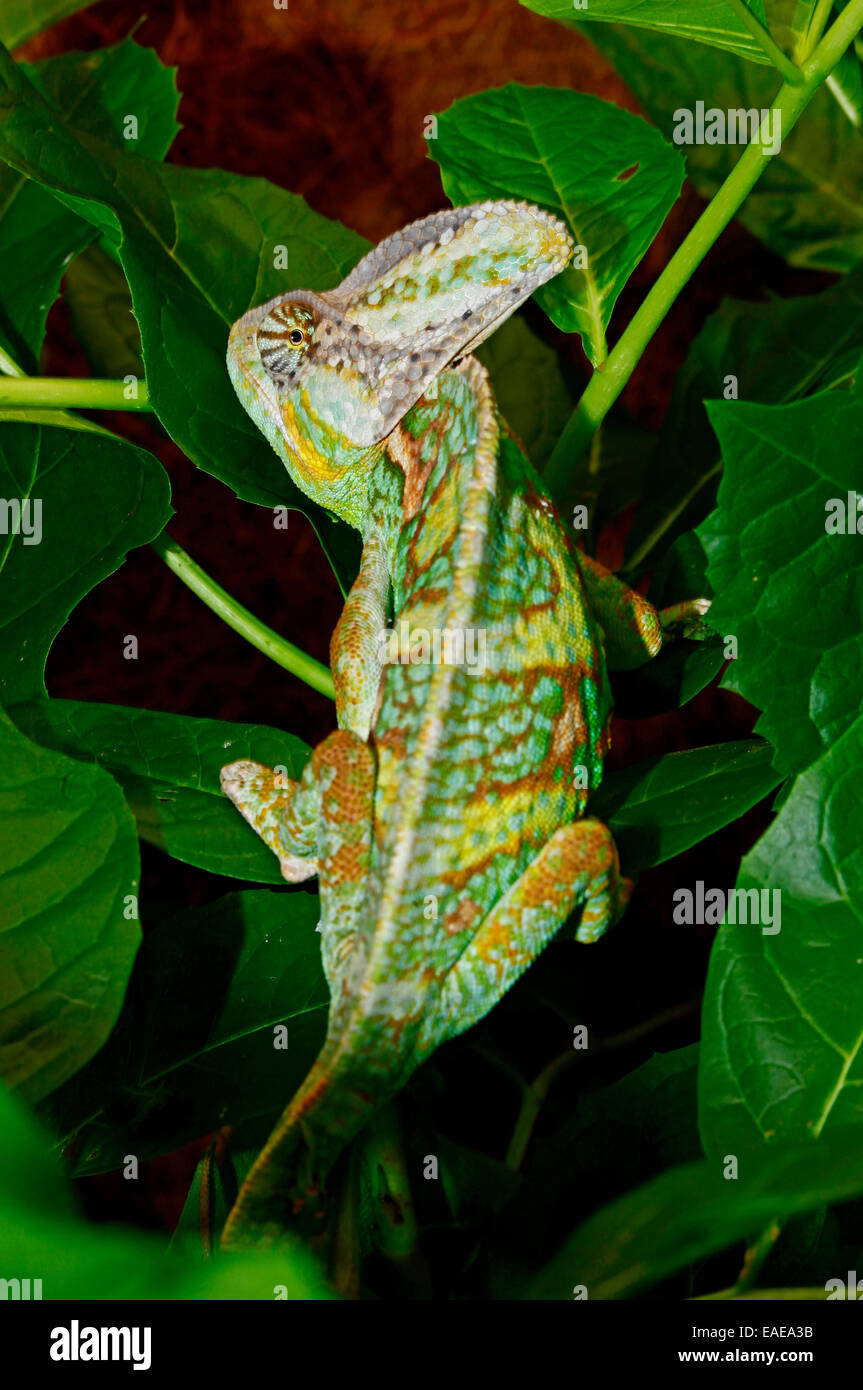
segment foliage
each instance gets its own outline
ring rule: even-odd
[[[716,677],[762,710],[755,736],[651,757],[609,773],[593,808],[613,826],[626,870],[635,874],[693,849],[775,794],[770,827],[742,861],[737,888],[782,904],[779,931],[720,917],[705,984],[700,1043],[642,1059],[621,1048],[616,1076],[590,1069],[571,1042],[583,998],[561,1004],[543,961],[498,1012],[419,1071],[400,1106],[409,1172],[437,1153],[441,1184],[415,1183],[420,1236],[435,1233],[432,1279],[442,1297],[602,1298],[717,1290],[716,1252],[738,1270],[766,1227],[832,1206],[834,1220],[809,1241],[780,1234],[774,1254],[787,1283],[818,1287],[854,1242],[863,1177],[859,1164],[863,975],[860,967],[863,584],[855,487],[862,449],[863,84],[853,38],[863,24],[863,0],[837,7],[827,32],[823,5],[751,0],[752,26],[725,0],[522,1],[544,19],[581,25],[632,88],[648,119],[578,92],[512,84],[455,101],[428,145],[454,204],[494,197],[529,199],[564,218],[586,257],[536,295],[556,328],[579,337],[595,375],[578,406],[550,336],[519,316],[482,347],[503,412],[555,485],[562,474],[591,503],[595,532],[635,503],[625,563],[659,604],[710,591],[714,637],[680,644],[614,684],[619,713],[635,718],[683,706]],[[322,1036],[328,1000],[315,937],[317,895],[283,886],[274,859],[219,792],[219,767],[243,756],[301,772],[310,750],[294,735],[264,726],[53,698],[44,680],[48,651],[76,605],[141,546],[161,539],[171,513],[168,477],[156,454],[53,406],[37,372],[48,311],[63,289],[81,345],[98,374],[139,383],[156,421],[193,463],[254,504],[300,508],[312,522],[343,589],[356,574],[357,538],[299,493],[228,388],[223,358],[229,325],[249,307],[292,287],[331,288],[368,248],[363,238],[264,180],[164,162],[177,129],[175,73],[130,39],[100,53],[18,63],[0,46],[0,369],[28,386],[13,403],[0,396],[0,487],[8,521],[0,538],[0,884],[1,1250],[4,1271],[44,1278],[46,1297],[215,1297],[332,1296],[307,1257],[195,1260],[205,1196],[219,1178],[206,1240],[214,1242],[236,1179],[310,1064]],[[747,228],[787,262],[843,276],[814,295],[722,303],[689,346],[662,429],[651,436],[609,410],[682,286],[737,209]],[[107,1172],[231,1130],[230,1156],[213,1140],[203,1155],[172,1254],[131,1230],[94,1231],[77,1212],[61,1176]],[[678,110],[698,103],[790,112],[778,154],[672,141]],[[711,203],[626,330],[616,333],[615,305],[678,197],[685,175]],[[235,879],[235,890],[183,913],[140,894],[139,838],[197,872]],[[445,1080],[457,1072],[494,1096],[496,1137],[474,1149],[449,1133]],[[10,48],[82,5],[74,0],[8,0],[0,34]],[[533,1050],[500,1033],[530,1007],[550,1048],[539,1076]],[[40,538],[10,524],[9,498],[31,503]],[[744,1296],[772,1267],[750,1259],[731,1294]],[[148,116],[131,137],[125,125],[129,91]],[[624,946],[608,942],[609,979],[628,968]],[[247,617],[223,595],[223,613],[248,636]],[[359,1212],[366,1249],[375,1228],[368,1201]],[[288,645],[272,638],[277,660],[299,671]],[[290,1048],[273,1049],[276,1029],[288,1029]]]

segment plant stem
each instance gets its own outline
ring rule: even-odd
[[[45,424],[101,434],[116,438],[110,431],[82,416],[77,416],[67,411],[59,409],[44,409],[40,406],[17,406],[0,408],[0,421],[7,423],[19,421],[26,423]],[[0,375],[26,381],[39,380],[30,378],[10,355],[0,348]]]
[[[64,409],[68,408],[145,411],[151,411],[146,384],[142,381],[137,382],[137,396],[133,399],[126,396],[129,388],[124,381],[95,379],[32,377],[21,376],[0,377],[0,407],[47,409]]]
[[[751,10],[745,0],[728,0],[743,25],[747,28],[770,61],[790,84],[799,85],[803,80],[801,71],[776,43],[768,30]]]
[[[274,632],[229,595],[175,542],[164,532],[150,544],[176,575],[231,628],[274,661],[329,698],[335,698],[332,676],[329,669]],[[16,361],[0,347],[0,405],[22,410],[22,418],[33,420],[44,411],[52,424],[100,432],[114,438],[118,437],[82,417],[68,414],[60,405],[72,404],[86,408],[149,409],[145,384],[139,383],[142,400],[120,404],[100,402],[89,396],[85,401],[67,393],[69,387],[124,389],[124,382],[27,377]],[[58,394],[63,399],[47,400],[41,389],[46,385],[63,388]],[[17,400],[13,389],[10,398],[10,388],[18,388]]]
[[[799,1287],[766,1289],[737,1294],[735,1287],[731,1287],[706,1295],[694,1296],[691,1301],[741,1300],[752,1301],[824,1301],[827,1297],[826,1288],[821,1287]]]
[[[152,547],[173,573],[230,627],[257,649],[320,693],[335,699],[332,675],[328,668],[273,631],[233,598],[190,558],[190,556],[164,531],[151,543]]]
[[[22,378],[26,375],[16,361],[0,347],[0,373],[13,377]]]
[[[403,1263],[415,1255],[418,1244],[418,1230],[399,1122],[394,1107],[391,1103],[382,1107],[366,1131],[363,1146],[364,1159],[368,1167],[375,1206],[377,1242],[387,1257],[397,1263]]]
[[[818,0],[810,18],[810,23],[804,36],[801,51],[796,55],[799,62],[808,58],[821,37],[830,15],[833,0]]]
[[[733,1296],[749,1292],[754,1284],[781,1231],[779,1223],[774,1218],[763,1229],[755,1243],[747,1248],[742,1269],[733,1288]]]
[[[554,495],[563,492],[571,466],[582,458],[595,432],[625,386],[649,342],[666,315],[669,308],[753,188],[770,158],[758,143],[751,143],[656,281],[611,352],[602,369],[595,371],[556,445],[545,472],[545,481]],[[786,138],[809,101],[863,26],[863,0],[851,0],[801,69],[802,84],[784,83],[772,107],[773,131],[779,118],[782,138]]]
[[[524,1159],[536,1120],[553,1084],[566,1070],[595,1056],[600,1052],[626,1047],[671,1023],[686,1017],[698,1009],[700,1001],[693,1000],[672,1007],[619,1034],[598,1041],[589,1052],[570,1049],[554,1058],[539,1074],[532,1083],[525,1085],[519,1074],[518,1081],[522,1094],[521,1107],[504,1161],[507,1167],[518,1172]]]

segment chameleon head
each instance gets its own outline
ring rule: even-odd
[[[248,312],[232,326],[228,350],[228,370],[242,404],[265,434],[302,491],[357,525],[362,514],[363,481],[380,445],[443,369],[474,349],[543,283],[565,268],[574,247],[564,224],[542,209],[510,201],[494,201],[442,211],[418,221],[383,241],[362,259],[336,289],[327,292],[293,291]]]

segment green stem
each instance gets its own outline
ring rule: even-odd
[[[328,668],[273,631],[233,598],[195,563],[179,545],[164,532],[150,544],[176,576],[230,627],[257,649],[320,693],[335,699],[333,680]]]
[[[743,1293],[737,1293],[734,1287],[728,1288],[706,1295],[695,1296],[691,1301],[715,1301],[719,1300],[762,1301],[824,1301],[827,1297],[826,1288],[822,1287],[800,1287],[764,1289]]]
[[[53,426],[70,428],[116,437],[109,431],[82,416],[77,416],[62,409],[46,410],[40,406],[23,405],[4,408],[0,413],[0,419],[4,422],[13,422],[17,420],[28,423],[49,424]],[[29,378],[17,362],[0,347],[0,374],[9,377],[29,382],[37,379]]]
[[[765,1262],[781,1233],[781,1228],[777,1220],[773,1219],[766,1225],[753,1245],[747,1248],[742,1269],[732,1291],[735,1296],[751,1291]]]
[[[518,1079],[522,1093],[521,1106],[505,1159],[506,1166],[518,1172],[524,1159],[536,1120],[551,1088],[560,1075],[574,1065],[595,1057],[598,1053],[626,1047],[673,1022],[679,1021],[693,1013],[699,1006],[700,1001],[694,1000],[672,1007],[619,1034],[597,1041],[589,1052],[570,1049],[554,1058],[529,1085],[524,1085],[519,1074]]]
[[[669,308],[753,188],[770,158],[759,143],[751,143],[656,281],[611,352],[602,369],[595,371],[558,441],[547,466],[545,480],[553,494],[561,494],[573,465],[583,457],[597,428],[626,385],[651,338],[661,324]],[[863,25],[863,0],[851,0],[801,69],[804,81],[799,84],[784,83],[772,107],[773,131],[778,117],[783,140],[789,134],[804,109]]]
[[[134,399],[127,396],[129,388],[125,382],[117,380],[11,376],[0,379],[0,407],[48,409],[65,409],[69,408],[146,411],[151,410],[146,385],[143,381],[137,382],[137,394]]]
[[[417,1251],[418,1230],[399,1123],[394,1108],[391,1103],[382,1107],[366,1131],[363,1142],[364,1157],[370,1175],[376,1211],[376,1233],[378,1244],[388,1257],[396,1262],[406,1261]]]
[[[181,547],[164,532],[150,544],[173,572],[226,623],[259,650],[319,692],[334,700],[335,694],[331,673],[326,667],[274,632],[235,600],[202,570]],[[60,401],[47,399],[39,388],[57,386],[63,388],[59,396],[70,387],[124,388],[123,382],[40,378],[28,378],[16,361],[0,347],[0,407],[26,410],[28,419],[34,419],[48,406],[47,414],[51,424],[95,431],[119,438],[82,417],[68,414],[60,406]],[[139,390],[143,392],[143,402],[106,405],[103,400],[103,408],[149,409],[145,384],[139,383]],[[63,404],[74,404],[82,408],[98,408],[99,402],[90,396],[85,401],[65,394]],[[18,388],[18,400],[10,400],[10,388]]]
[[[0,346],[0,373],[17,378],[22,378],[26,375],[16,361],[10,356]]]
[[[381,1109],[366,1130],[360,1142],[372,1193],[375,1243],[398,1274],[402,1296],[409,1299],[430,1299],[432,1295],[431,1277],[419,1244],[419,1233],[398,1117],[393,1104],[389,1103]]]
[[[832,7],[833,0],[818,0],[810,18],[810,22],[803,40],[800,52],[797,56],[798,62],[807,59],[820,39],[829,18]]]
[[[741,22],[749,31],[770,61],[790,84],[799,85],[803,79],[800,69],[793,63],[776,43],[768,30],[751,10],[745,0],[728,0]]]

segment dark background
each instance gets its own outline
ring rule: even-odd
[[[424,118],[462,96],[510,81],[576,87],[637,111],[637,105],[597,51],[582,36],[502,0],[290,0],[289,10],[275,9],[270,0],[148,0],[147,6],[105,0],[26,45],[25,57],[113,44],[130,33],[179,70],[181,132],[169,157],[174,162],[262,176],[304,196],[314,208],[375,240],[446,203],[422,135]],[[314,743],[333,727],[333,706],[230,633],[145,547],[83,601],[55,644],[47,665],[48,690],[53,695],[280,726]],[[741,855],[754,843],[770,819],[764,806],[680,859],[641,876],[636,903],[617,933],[586,954],[569,945],[552,946],[553,962],[536,967],[540,994],[549,975],[594,1036],[618,1041],[604,1060],[557,1084],[556,1109],[577,1100],[579,1086],[610,1079],[653,1053],[694,1041],[711,932],[671,923],[671,892],[700,878],[730,887]],[[338,587],[308,522],[292,511],[288,531],[274,531],[271,512],[238,501],[226,487],[194,468],[146,419],[123,414],[102,421],[157,453],[170,472],[177,512],[169,530],[204,568],[264,621],[324,662],[342,603]],[[722,297],[761,298],[766,288],[789,295],[819,289],[829,278],[790,270],[737,226],[730,227],[675,305],[622,396],[622,408],[643,425],[657,428],[690,341]],[[747,735],[756,712],[714,685],[679,713],[641,721],[615,720],[611,765]],[[144,1166],[135,1184],[113,1175],[78,1184],[89,1212],[159,1226],[174,1224],[201,1144]],[[499,1156],[514,1118],[511,1093],[491,1090],[478,1107],[475,1095],[488,1083],[473,1053],[456,1044],[442,1053],[451,1137]],[[498,1044],[509,1029],[508,1049],[529,1077],[569,1044],[571,1021],[552,1027],[524,981],[487,1026]],[[203,903],[238,885],[178,863],[143,845],[143,921],[159,904]],[[653,247],[624,290],[610,330],[613,342],[703,204],[688,185]],[[42,368],[49,375],[89,375],[61,300],[52,310]],[[559,349],[576,385],[588,372],[577,338],[563,338],[536,312],[531,321]],[[601,538],[599,557],[612,566],[620,562],[627,517]],[[138,660],[123,659],[125,635],[138,636]]]

